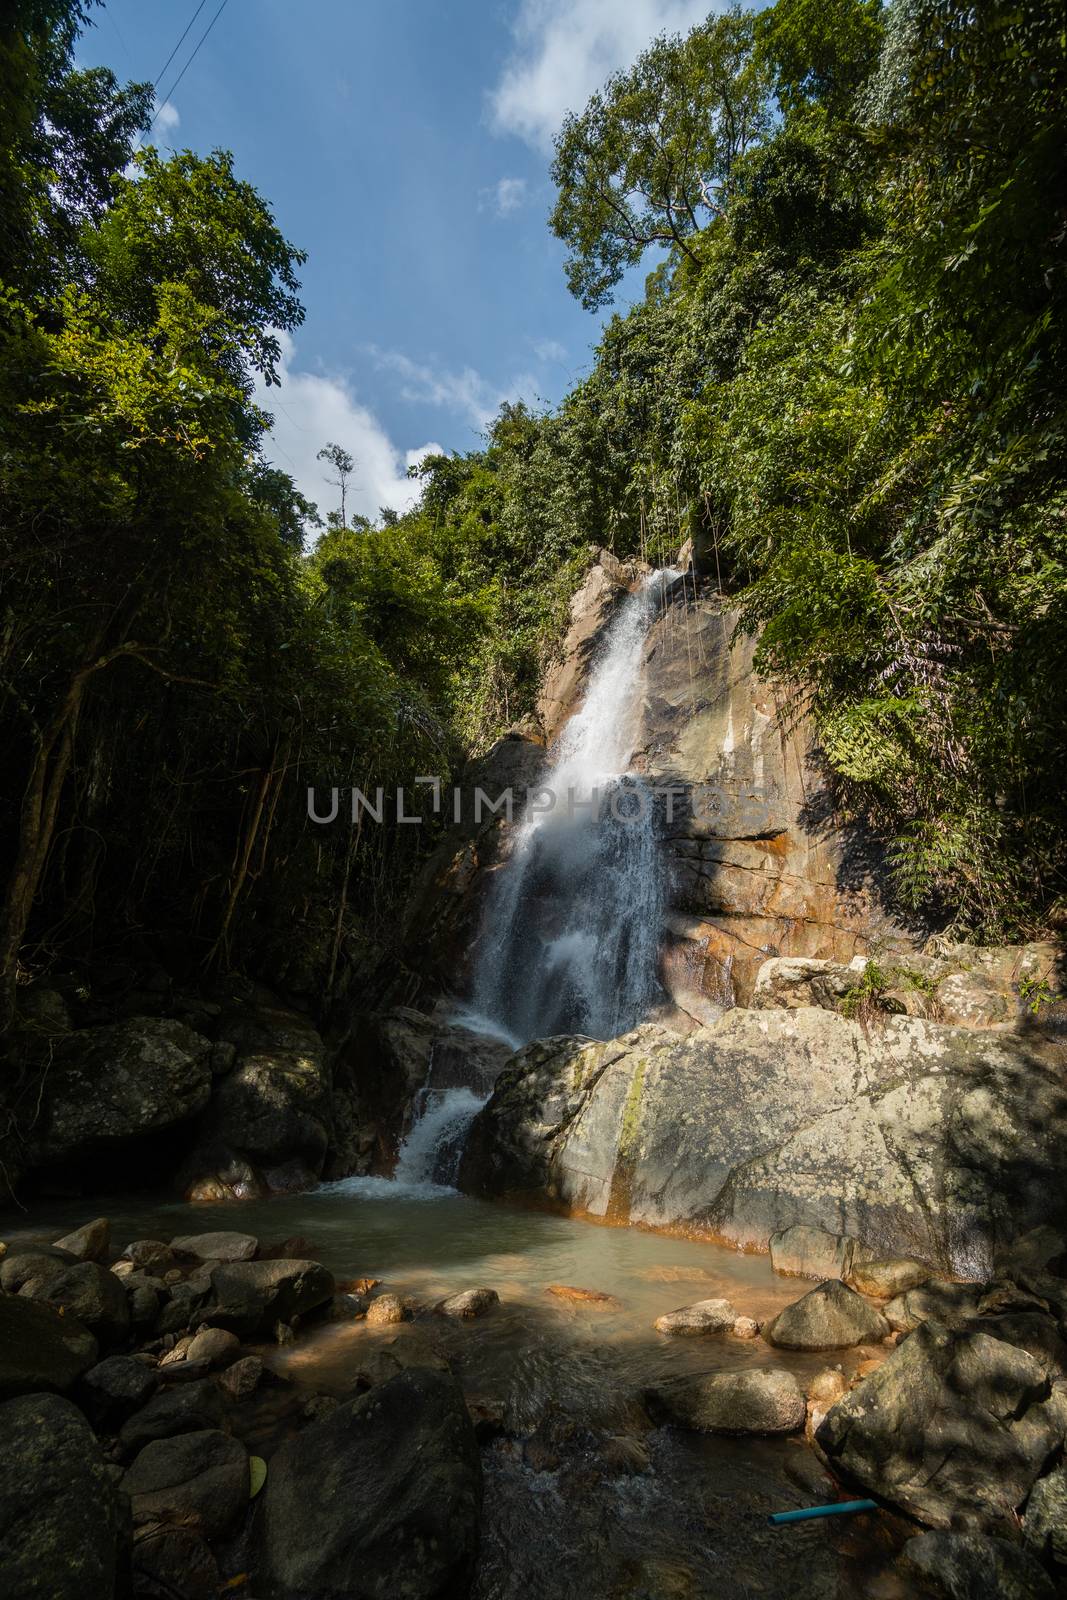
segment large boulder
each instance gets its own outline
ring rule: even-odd
[[[1056,1590],[1048,1576],[1031,1554],[1005,1539],[973,1533],[928,1532],[909,1540],[902,1553],[903,1565],[948,1600],[1022,1600],[1054,1600]]]
[[[1062,1093],[1062,1051],[1039,1036],[967,1030],[903,1015],[868,1028],[828,1010],[812,1008],[733,1011],[684,1037],[655,1023],[606,1042],[560,1038],[534,1042],[512,1058],[470,1131],[458,1181],[469,1192],[721,1239],[741,1248],[767,1249],[769,1240],[798,1224],[859,1242],[866,1257],[907,1256],[968,1277],[988,1277],[996,1244],[1040,1223],[1062,1224],[1067,1203],[1067,1104]]]
[[[333,1275],[319,1263],[308,1261],[275,1260],[233,1262],[216,1267],[210,1275],[215,1301],[204,1309],[204,1320],[215,1326],[226,1328],[242,1337],[271,1331],[278,1321],[287,1324],[329,1302],[335,1293]]]
[[[867,957],[857,956],[847,965],[822,959],[798,957],[778,957],[765,961],[757,972],[751,1004],[757,1008],[786,1008],[793,1009],[815,1005],[836,1010],[849,991],[861,983],[867,964]]]
[[[35,1394],[11,1400],[0,1407],[0,1568],[0,1585],[6,1600],[108,1600],[116,1591],[128,1535],[128,1511],[86,1420],[72,1403],[58,1396]]]
[[[977,1325],[992,1337],[1005,1340],[1030,1355],[1051,1383],[1067,1376],[1067,1343],[1055,1318],[1038,1309],[1004,1311],[997,1313],[983,1313]]]
[[[1017,1512],[1053,1452],[1061,1446],[1067,1424],[1067,1385],[1052,1383],[1032,1355],[984,1331],[980,1322],[957,1332],[929,1321],[917,1328],[872,1375],[829,1410],[815,1434],[833,1469],[928,1525],[1012,1534],[1017,1526]]]
[[[151,1441],[140,1451],[123,1477],[123,1488],[129,1496],[134,1524],[174,1522],[214,1539],[226,1533],[243,1513],[249,1501],[250,1480],[248,1454],[240,1443],[220,1430],[203,1430]]]
[[[120,1429],[119,1446],[124,1458],[129,1460],[152,1441],[221,1427],[225,1418],[221,1392],[213,1379],[203,1378],[196,1381],[178,1385],[155,1394],[144,1407],[133,1414]]]
[[[981,1295],[981,1289],[976,1284],[941,1281],[932,1281],[899,1295],[885,1305],[884,1314],[891,1327],[898,1332],[908,1332],[924,1322],[931,1320],[943,1325],[956,1328],[962,1327],[976,1316]]]
[[[97,1262],[86,1261],[67,1268],[49,1280],[38,1296],[61,1311],[64,1315],[75,1317],[94,1334],[104,1348],[123,1342],[128,1336],[130,1325],[130,1310],[125,1289],[119,1278]]]
[[[32,1143],[31,1165],[76,1167],[99,1179],[115,1182],[125,1161],[140,1162],[145,1141],[191,1119],[207,1105],[211,1089],[210,1042],[177,1020],[135,1016],[117,1023],[76,1030],[57,1045]]]
[[[771,1368],[697,1375],[685,1374],[666,1380],[647,1392],[646,1400],[654,1415],[688,1429],[709,1433],[773,1435],[794,1432],[803,1427],[806,1414],[805,1398],[794,1375],[783,1369]]]
[[[847,1276],[848,1284],[860,1293],[882,1299],[894,1298],[926,1283],[933,1275],[931,1269],[925,1264],[906,1257],[892,1257],[882,1259],[854,1262]]]
[[[450,1375],[413,1367],[340,1406],[284,1445],[272,1458],[258,1520],[260,1548],[255,1591],[267,1600],[290,1600],[297,1595],[404,1595],[407,1600],[439,1600],[467,1593],[477,1552],[482,1486],[478,1446],[460,1387]]]
[[[205,1362],[210,1366],[224,1366],[232,1363],[240,1346],[237,1336],[229,1331],[219,1327],[206,1327],[193,1336],[185,1354],[186,1361],[192,1365]]]
[[[795,1224],[771,1235],[768,1244],[774,1271],[787,1275],[820,1279],[848,1278],[857,1256],[863,1254],[854,1239],[804,1224]]]
[[[47,1283],[59,1276],[69,1267],[78,1264],[78,1258],[69,1252],[57,1248],[32,1244],[25,1248],[17,1248],[5,1256],[0,1271],[0,1287],[8,1294],[19,1294],[25,1286],[32,1286],[34,1294]]]
[[[885,1318],[860,1295],[838,1280],[828,1280],[782,1310],[762,1331],[767,1342],[780,1348],[809,1351],[843,1348],[884,1339],[891,1330]]]
[[[76,1390],[76,1399],[88,1418],[98,1430],[113,1434],[136,1412],[146,1405],[159,1387],[160,1377],[156,1368],[132,1356],[115,1354],[89,1369],[80,1380]]]
[[[948,975],[937,985],[936,1002],[939,1014],[946,1021],[974,1028],[995,1026],[1009,1022],[1014,1018],[1018,1005],[1017,997],[996,984],[989,975],[975,972],[961,972]]]
[[[315,1183],[323,1170],[331,1129],[330,1076],[323,1040],[307,1018],[261,999],[222,1024],[223,1041],[235,1045],[236,1064],[217,1084],[211,1103],[199,1126],[196,1145],[181,1168],[177,1182],[188,1200],[216,1200],[306,1189]]]
[[[0,1295],[0,1400],[39,1391],[67,1393],[79,1377],[97,1362],[98,1344],[92,1333],[74,1317],[61,1315],[54,1307],[25,1298]]]

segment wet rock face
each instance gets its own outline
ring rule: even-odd
[[[608,551],[602,549],[571,601],[568,630],[559,656],[546,673],[537,705],[537,720],[547,743],[551,743],[580,702],[589,668],[603,632],[639,577],[649,570],[643,563],[622,563]]]
[[[292,1595],[359,1593],[427,1600],[466,1593],[474,1569],[482,1491],[481,1467],[475,1433],[457,1382],[446,1374],[413,1368],[390,1379],[359,1398],[336,1406],[328,1416],[306,1428],[273,1456],[257,1524],[260,1547],[255,1590],[267,1600],[288,1600]]]
[[[869,1378],[828,1411],[816,1434],[817,1441],[835,1470],[934,1528],[969,1528],[1015,1535],[1016,1515],[1051,1455],[1061,1444],[1067,1422],[1067,1391],[1062,1381],[1051,1382],[1041,1364],[1024,1350],[990,1335],[981,1324],[954,1331],[929,1321],[912,1333]]]
[[[5,1446],[0,1454],[0,1565],[4,1593],[13,1596],[47,1596],[49,1600],[86,1600],[90,1596],[112,1596],[115,1590],[128,1537],[128,1510],[114,1483],[88,1423],[74,1405],[58,1396],[35,1394],[0,1405],[0,1428]]]
[[[649,1391],[646,1399],[654,1415],[688,1429],[709,1433],[770,1435],[797,1431],[805,1423],[806,1401],[794,1375],[780,1368],[694,1376],[688,1375],[669,1380]]]
[[[508,850],[508,830],[503,818],[484,810],[479,821],[474,816],[474,794],[477,787],[493,800],[510,787],[519,801],[542,777],[547,748],[581,701],[591,663],[604,634],[630,590],[647,568],[637,563],[622,564],[609,552],[601,549],[571,601],[568,630],[560,653],[545,675],[535,715],[500,738],[485,757],[468,764],[460,779],[467,804],[460,823],[451,829],[428,862],[413,894],[405,920],[405,953],[412,968],[424,974],[431,984],[462,991],[470,977],[472,954],[482,934],[482,908],[493,876]]]
[[[1052,1046],[1023,1035],[981,1032],[898,1016],[869,1031],[829,1010],[810,1009],[731,1010],[715,1024],[682,1037],[654,1024],[607,1043],[562,1039],[534,1042],[513,1058],[472,1127],[459,1174],[460,1187],[471,1193],[515,1199],[657,1228],[676,1228],[758,1250],[797,1225],[819,1230],[832,1251],[842,1236],[861,1243],[861,1257],[911,1257],[968,1276],[989,1276],[994,1243],[1043,1222],[1061,1223],[1067,1183],[1067,1136],[1061,1065]]]
[[[333,1083],[334,1134],[325,1176],[332,1178],[390,1168],[419,1092],[430,1083],[437,1092],[466,1085],[488,1095],[511,1048],[454,1022],[425,1014],[410,1007],[395,1007],[377,1016],[354,1015],[347,1038],[336,1053]]]

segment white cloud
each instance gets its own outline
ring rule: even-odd
[[[526,202],[527,180],[521,177],[503,177],[494,185],[480,191],[479,210],[492,209],[498,217],[504,218],[514,213]]]
[[[685,33],[718,7],[707,0],[552,0],[522,0],[514,26],[515,48],[496,87],[490,94],[490,118],[497,131],[514,134],[541,151],[548,151],[566,113],[582,111],[589,97],[612,72],[629,65],[659,33]]]
[[[275,417],[274,428],[265,443],[265,453],[279,467],[292,475],[304,496],[317,503],[322,516],[336,507],[337,491],[325,481],[333,472],[316,454],[328,442],[336,442],[356,458],[356,468],[348,492],[348,509],[376,520],[381,505],[403,512],[413,506],[420,492],[419,483],[406,477],[406,469],[431,454],[442,453],[441,445],[431,442],[406,451],[394,444],[374,414],[356,399],[345,377],[294,370],[295,346],[291,337],[282,333],[281,388],[259,388],[255,400]]]
[[[504,389],[495,386],[469,366],[458,372],[450,372],[417,362],[400,352],[382,350],[371,345],[370,351],[380,369],[396,373],[402,380],[401,395],[407,400],[446,407],[463,415],[478,432],[484,431],[505,402],[524,398],[530,401],[536,399],[537,381],[531,374],[520,374]]]
[[[175,131],[180,123],[180,116],[176,107],[168,100],[157,107],[153,130],[153,134],[162,137]]]
[[[533,341],[533,349],[538,359],[545,362],[562,363],[568,363],[569,353],[564,345],[555,339],[548,338]]]
[[[422,462],[428,458],[434,456],[447,454],[443,447],[435,441],[414,449],[410,449],[405,452],[405,466],[409,468],[421,466]]]

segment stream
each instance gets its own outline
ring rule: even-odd
[[[724,1296],[743,1314],[765,1318],[805,1291],[805,1283],[775,1275],[766,1256],[747,1256],[712,1245],[493,1205],[424,1179],[353,1178],[323,1185],[311,1193],[234,1204],[188,1204],[148,1197],[43,1202],[30,1215],[6,1214],[0,1231],[14,1245],[20,1233],[53,1236],[96,1213],[109,1215],[118,1247],[135,1238],[232,1228],[255,1233],[264,1244],[303,1234],[339,1279],[368,1275],[417,1304],[414,1321],[376,1329],[360,1322],[308,1326],[294,1345],[259,1352],[300,1393],[344,1395],[380,1349],[404,1361],[449,1362],[476,1413],[494,1421],[484,1447],[485,1511],[475,1600],[562,1600],[578,1591],[590,1597],[677,1600],[788,1595],[806,1600],[895,1600],[925,1592],[905,1584],[892,1561],[909,1528],[887,1514],[771,1529],[768,1513],[835,1497],[804,1438],[733,1440],[652,1427],[640,1401],[645,1387],[671,1374],[784,1364],[804,1379],[837,1362],[849,1373],[867,1351],[797,1355],[731,1337],[666,1338],[653,1331],[654,1317],[695,1300]],[[497,1290],[502,1304],[474,1323],[455,1323],[431,1312],[437,1299],[479,1283]],[[570,1303],[545,1292],[550,1284],[573,1285],[614,1296],[616,1305]],[[267,1454],[293,1416],[291,1401],[247,1443]]]

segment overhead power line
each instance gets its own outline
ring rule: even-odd
[[[157,93],[158,106],[152,120],[139,141],[138,148],[142,146],[145,139],[151,131],[163,108],[177,89],[228,3],[228,0],[222,0],[220,4],[178,75],[162,98]],[[186,29],[164,67],[163,72],[173,58],[207,0],[202,0]]]
[[[183,32],[164,64],[153,80],[153,88],[158,89],[159,84],[189,33],[197,18],[208,0],[200,0]]]

